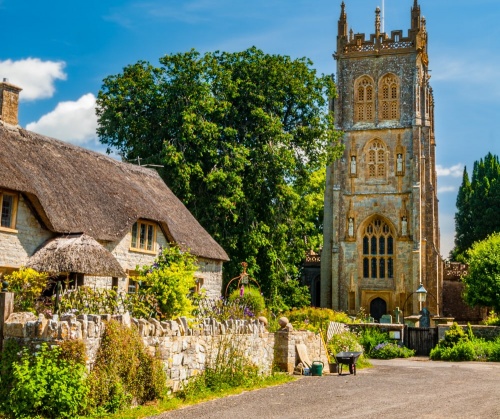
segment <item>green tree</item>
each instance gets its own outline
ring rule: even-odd
[[[468,264],[468,274],[462,278],[464,285],[464,298],[468,305],[474,306],[478,305],[492,307],[497,313],[500,309],[500,233],[494,233],[484,240],[474,243],[471,248],[467,251],[465,260]]]
[[[453,260],[464,260],[465,252],[470,249],[474,242],[485,239],[489,234],[500,231],[500,219],[499,215],[500,201],[500,165],[498,156],[488,153],[485,158],[475,162],[473,167],[472,178],[470,182],[466,167],[464,170],[463,179],[457,196],[455,222],[456,229],[455,246],[450,255]]]
[[[309,59],[266,54],[254,47],[239,53],[214,52],[202,55],[195,51],[164,56],[158,68],[142,61],[124,68],[123,72],[106,78],[98,95],[97,108],[100,141],[111,149],[117,149],[126,160],[160,164],[164,166],[159,172],[167,184],[199,221],[226,250],[232,260],[225,267],[225,280],[238,275],[241,260],[249,263],[249,273],[260,282],[266,295],[272,298],[278,284],[286,278],[295,278],[307,247],[303,236],[317,237],[322,225],[322,210],[306,201],[317,193],[322,207],[323,197],[316,184],[317,173],[340,152],[339,133],[335,130],[328,99],[335,96],[335,86],[330,76],[317,76]],[[310,209],[316,213],[304,212]]]

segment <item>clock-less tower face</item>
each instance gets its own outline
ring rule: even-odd
[[[348,30],[347,15],[343,1],[338,27],[337,50],[334,56],[337,62],[336,82],[338,95],[335,101],[335,118],[338,129],[344,132],[344,157],[328,167],[325,197],[325,240],[321,260],[321,305],[355,313],[362,309],[376,318],[383,314],[392,314],[397,307],[401,309],[409,295],[422,283],[429,291],[440,295],[440,282],[438,269],[440,264],[437,210],[432,90],[429,84],[426,25],[420,14],[420,7],[415,0],[411,14],[411,26],[406,37],[400,29],[389,34],[380,32],[380,9],[375,11],[375,33],[368,37]],[[407,303],[405,315],[418,308],[411,298]],[[437,302],[430,312],[437,313]]]

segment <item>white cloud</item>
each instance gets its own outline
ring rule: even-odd
[[[38,121],[27,124],[26,129],[78,145],[94,147],[97,143],[96,131],[97,125],[97,118],[95,114],[96,99],[93,94],[89,93],[79,98],[77,101],[72,101],[60,102],[54,110],[43,116]]]
[[[436,165],[436,171],[438,176],[443,177],[447,176],[456,177],[454,178],[462,177],[463,173],[464,167],[461,163],[448,167],[444,167],[440,165]]]
[[[4,61],[0,61],[0,77],[9,79],[9,82],[22,88],[23,90],[20,95],[20,99],[27,101],[52,97],[55,91],[54,84],[56,80],[66,80],[66,75],[64,72],[65,63],[61,61],[43,61],[37,58],[28,58],[15,61],[9,59]]]
[[[442,187],[438,187],[438,191],[437,189],[438,194],[446,193],[451,192],[455,192],[457,189],[457,187],[453,186],[444,186]]]

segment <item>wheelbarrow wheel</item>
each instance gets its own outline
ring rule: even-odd
[[[355,368],[354,364],[349,364],[349,373],[351,374],[355,374]]]

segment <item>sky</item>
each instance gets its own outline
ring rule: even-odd
[[[120,73],[125,66],[143,59],[157,66],[159,58],[167,54],[187,51],[193,48],[203,53],[216,50],[235,52],[255,46],[268,53],[310,58],[319,74],[335,74],[336,66],[332,56],[336,48],[337,25],[341,0],[54,0],[47,2],[36,0],[0,0],[1,34],[4,38],[0,45],[0,76],[23,88],[19,113],[20,125],[30,130],[101,152],[105,150],[96,137],[95,99],[105,77]],[[446,258],[453,246],[455,203],[465,165],[470,173],[474,162],[490,152],[499,156],[498,125],[500,110],[500,55],[497,51],[496,39],[500,39],[500,0],[419,0],[422,14],[427,20],[431,82],[434,91],[439,210],[441,237],[441,254]],[[345,0],[349,26],[356,33],[373,33],[376,6],[384,7],[384,24],[386,32],[401,29],[406,33],[410,26],[410,10],[414,0]]]

